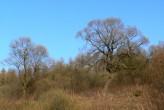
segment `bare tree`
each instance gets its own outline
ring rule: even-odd
[[[46,48],[43,46],[39,45],[35,45],[31,40],[29,37],[22,37],[12,42],[10,46],[10,50],[9,57],[4,61],[8,64],[13,66],[17,68],[19,74],[19,78],[22,86],[22,92],[24,96],[26,95],[27,87],[37,79],[39,75],[39,73],[43,68],[45,64],[46,58],[48,58],[48,54]]]
[[[109,19],[101,20],[94,20],[88,23],[88,25],[82,30],[77,33],[77,37],[78,37],[85,41],[89,52],[92,57],[91,56],[90,64],[88,64],[92,67],[98,64],[103,64],[108,72],[112,73],[122,69],[132,68],[126,65],[126,63],[124,63],[124,59],[130,57],[134,55],[143,44],[148,43],[148,39],[135,27],[130,26],[126,27],[125,27],[123,23],[120,19],[116,18],[107,18]],[[95,59],[96,56],[96,61]]]

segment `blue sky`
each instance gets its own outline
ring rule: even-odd
[[[96,19],[104,19],[110,17],[117,17],[121,19],[126,25],[130,25],[135,26],[143,32],[145,36],[149,38],[151,44],[157,44],[159,40],[164,40],[164,32],[163,28],[164,24],[164,0],[0,0],[0,39],[1,37],[0,44],[0,61],[7,57],[9,50],[9,45],[11,41],[17,38],[24,36],[28,36],[37,44],[41,44],[45,46],[48,50],[50,56],[57,60],[62,57],[65,59],[66,63],[70,57],[74,58],[79,52],[79,48],[81,48],[84,43],[79,39],[75,38],[77,32],[86,26],[89,21]]]

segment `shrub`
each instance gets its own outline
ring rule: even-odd
[[[78,103],[74,100],[68,95],[63,91],[61,90],[51,90],[49,91],[41,96],[40,96],[38,100],[38,104],[42,106],[43,110],[80,110],[79,106],[78,108]]]
[[[164,64],[164,51],[160,51],[159,53],[156,53],[156,55],[154,55],[150,64],[148,70],[149,83],[151,88],[150,93],[151,103],[153,104],[154,110],[163,110],[164,106],[164,68],[163,70]]]
[[[19,85],[19,83],[16,83],[16,82],[12,84],[7,84],[3,86],[2,86],[0,90],[3,97],[5,98],[14,99],[22,97],[21,96],[21,89]]]
[[[119,85],[127,85],[140,84],[144,84],[146,82],[147,76],[147,74],[143,71],[145,70],[142,70],[138,69],[140,70],[135,70],[131,71],[133,70],[128,70],[122,71],[116,74],[115,78],[114,78],[113,82]]]
[[[28,88],[28,90],[31,96],[32,93],[35,99],[36,97],[36,99],[42,94],[46,92],[52,88],[52,81],[45,78],[41,79],[35,82],[33,86],[30,88]]]
[[[135,97],[138,97],[142,95],[142,91],[141,90],[137,90],[133,93]]]

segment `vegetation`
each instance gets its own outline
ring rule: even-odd
[[[116,72],[121,69],[126,68],[124,69],[131,68],[126,63],[126,59],[129,58],[138,53],[137,49],[138,50],[140,46],[148,42],[147,38],[139,32],[137,28],[135,27],[128,27],[126,28],[121,20],[117,18],[107,18],[109,19],[101,20],[94,20],[88,23],[88,26],[83,29],[83,30],[78,32],[77,36],[83,39],[90,47],[89,52],[91,56],[91,58],[97,57],[96,60],[94,59],[91,65],[91,66],[96,64],[100,62],[100,63],[104,65],[107,71],[111,73],[114,72]],[[140,38],[139,39],[137,42],[136,38]]]
[[[139,110],[143,109],[148,110],[163,110],[164,106],[164,42],[160,42],[158,45],[150,46],[149,50],[145,50],[143,46],[144,44],[148,43],[148,39],[143,35],[142,35],[138,29],[132,26],[128,27],[125,27],[122,21],[116,17],[103,20],[94,20],[88,23],[88,25],[82,30],[78,32],[77,37],[82,39],[87,43],[87,47],[84,53],[79,54],[75,59],[71,59],[67,64],[63,60],[59,61],[51,60],[45,47],[40,45],[35,45],[29,37],[22,37],[12,42],[10,46],[10,53],[7,59],[3,60],[5,64],[12,65],[14,68],[6,70],[3,68],[0,73],[0,109],[3,110],[121,110],[133,110],[131,109]]]

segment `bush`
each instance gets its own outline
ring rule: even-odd
[[[139,70],[141,69],[137,70],[132,70],[134,71],[131,70],[127,71],[129,70],[118,72],[120,73],[117,73],[113,81],[115,83],[118,85],[127,85],[140,84],[144,84],[145,83],[147,79],[147,74],[143,71],[145,70]]]
[[[53,85],[52,81],[45,78],[41,79],[35,82],[34,85],[30,88],[28,88],[28,92],[29,91],[28,93],[30,93],[31,96],[31,93],[34,97],[35,98],[37,99],[40,95],[46,92],[52,88],[52,83]]]
[[[135,97],[138,97],[142,95],[142,91],[141,90],[137,90],[133,93]]]
[[[49,91],[41,96],[40,96],[38,100],[38,104],[41,105],[43,110],[80,110],[79,106],[78,108],[78,104],[75,100],[74,101],[71,97],[61,90],[51,90]]]
[[[164,64],[164,51],[160,51],[159,53],[154,56],[153,57],[148,69],[148,73],[149,73],[148,75],[149,79],[149,83],[151,88],[150,93],[151,97],[149,98],[151,98],[151,102],[153,105],[154,106],[154,110],[163,110],[164,106],[164,68],[163,70]]]
[[[73,67],[65,66],[60,67],[60,69],[57,65],[57,67],[54,67],[54,69],[47,77],[49,81],[51,81],[53,88],[57,89],[61,89],[71,91],[69,92],[76,93],[85,92],[89,90],[102,88],[105,84],[107,77],[108,73],[98,72],[88,71],[88,69],[86,68],[77,68]]]
[[[89,72],[84,69],[79,70],[81,69],[77,70],[79,71],[75,71],[72,75],[71,86],[72,84],[72,90],[77,93],[84,92],[91,90],[91,91],[97,89],[102,89],[104,86],[106,82],[108,74],[107,73]]]
[[[16,82],[12,84],[7,84],[3,86],[1,86],[0,91],[2,93],[0,93],[3,98],[14,99],[20,98],[21,96],[21,89],[19,83],[16,83]]]
[[[148,69],[149,77],[150,82],[152,86],[161,92],[163,92],[164,94],[164,51],[162,52],[161,52],[156,55],[152,58],[151,64],[150,64]]]
[[[138,54],[138,55],[131,57],[133,58],[128,58],[126,61],[127,64],[125,65],[128,65],[129,68],[122,69],[122,70],[118,72],[114,80],[117,84],[129,85],[134,84],[144,84],[146,82],[147,78],[147,74],[145,72],[147,65],[148,64],[146,58],[144,54]]]

